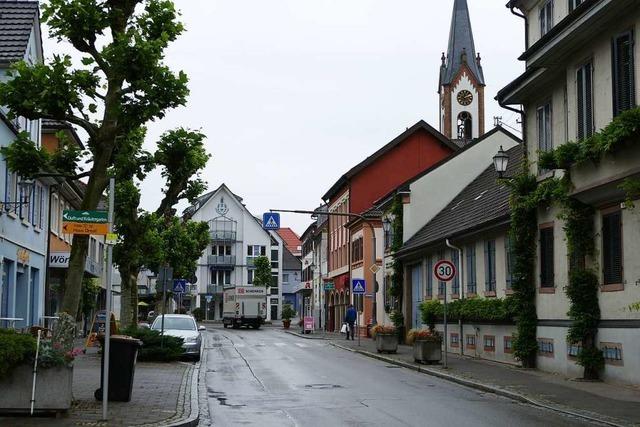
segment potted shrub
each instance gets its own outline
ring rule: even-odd
[[[34,361],[36,354],[36,338],[28,334],[21,334],[12,330],[0,329],[0,391],[0,412],[29,412],[32,388]],[[60,343],[51,339],[42,339],[40,343],[36,379],[35,410],[39,412],[48,411],[52,412],[65,411],[70,408],[72,399],[73,360],[82,350],[67,348]]]
[[[395,326],[387,325],[376,325],[371,329],[371,333],[376,342],[376,349],[378,353],[386,352],[387,353],[396,353],[398,346],[398,337],[397,332]]]
[[[419,363],[435,363],[440,362],[442,355],[442,336],[437,332],[430,329],[411,329],[407,335],[407,344],[413,345],[413,352],[414,360]]]
[[[295,316],[295,312],[290,304],[285,304],[283,307],[282,311],[282,315],[283,325],[284,329],[289,329],[291,322],[291,318]]]

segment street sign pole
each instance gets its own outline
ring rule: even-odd
[[[109,380],[110,346],[111,328],[111,312],[112,306],[111,302],[112,284],[112,267],[113,245],[107,245],[106,297],[105,342],[103,360],[104,359],[102,389],[102,420],[108,420],[108,402]],[[112,176],[109,181],[109,199],[108,222],[108,227],[109,233],[113,233],[114,213],[115,180]]]
[[[164,340],[164,325],[166,310],[166,299],[168,271],[168,266],[162,267],[163,271],[163,281],[162,279],[163,287],[163,295],[162,308],[161,329],[161,348],[163,348]]]
[[[447,319],[447,283],[456,277],[457,271],[456,267],[452,262],[445,260],[440,260],[435,264],[433,273],[439,281],[444,282],[444,305],[443,309],[444,333],[444,348],[443,367],[447,369],[447,340],[448,336]]]
[[[447,283],[445,280],[444,285],[445,283],[444,302],[443,312],[444,326],[444,347],[443,368],[447,370],[447,336],[448,338],[447,331]]]

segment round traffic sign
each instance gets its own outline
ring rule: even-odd
[[[455,277],[456,273],[456,269],[455,265],[451,262],[447,260],[439,260],[434,266],[434,274],[438,280],[445,282],[450,281]]]

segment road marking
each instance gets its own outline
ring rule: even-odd
[[[275,344],[275,345],[280,347],[288,345],[286,343],[278,342],[276,343]]]
[[[234,347],[238,348],[243,347],[245,347],[245,344],[237,343],[239,344],[234,344]]]
[[[303,348],[307,347],[307,345],[302,343],[295,343],[296,346]]]

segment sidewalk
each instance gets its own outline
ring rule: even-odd
[[[94,392],[100,385],[100,356],[95,348],[89,348],[86,355],[79,356],[74,362],[73,396],[74,400],[69,413],[58,418],[36,417],[0,417],[0,425],[5,426],[143,426],[196,426],[198,421],[198,399],[197,384],[199,367],[191,363],[176,362],[164,364],[160,363],[137,363],[136,367],[131,402],[109,402],[108,408],[109,422],[100,421],[102,417],[102,402],[94,400]]]
[[[341,348],[424,373],[497,394],[523,402],[567,413],[606,424],[617,426],[640,425],[640,389],[630,387],[599,382],[583,382],[535,370],[527,370],[512,366],[495,362],[458,356],[450,353],[448,357],[448,369],[444,369],[441,365],[424,365],[413,362],[412,347],[400,345],[397,354],[377,354],[374,340],[362,337],[358,347],[358,340],[348,342],[341,334],[327,333],[326,338],[331,344]],[[288,332],[306,339],[311,336],[299,334],[297,330]],[[314,338],[322,338],[322,333],[316,333]]]

